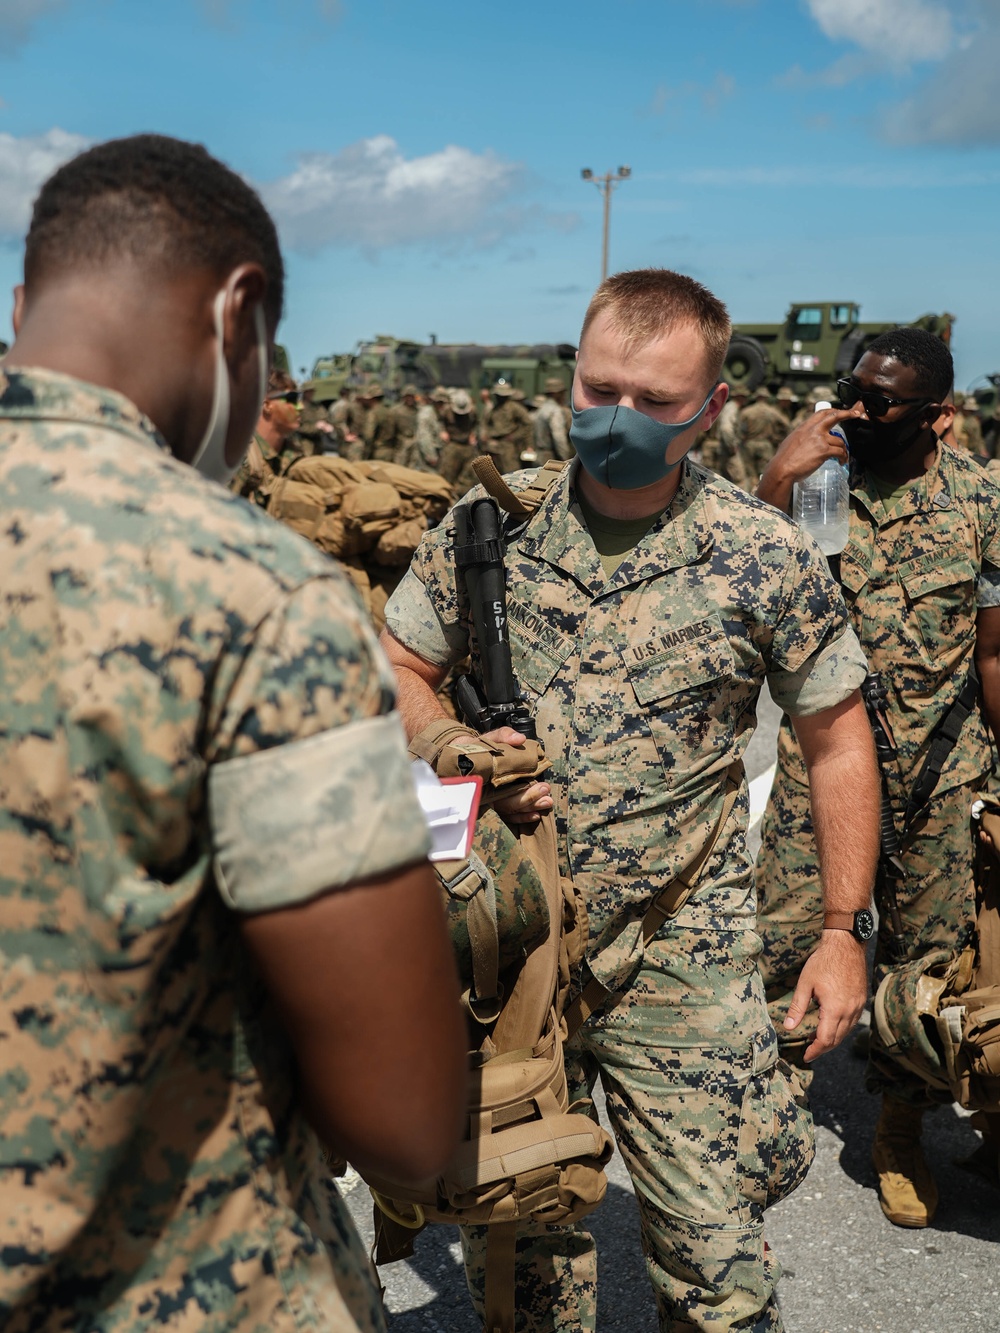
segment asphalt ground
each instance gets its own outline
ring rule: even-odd
[[[869,1153],[878,1106],[863,1086],[864,1062],[852,1053],[852,1040],[818,1062],[811,1093],[817,1136],[817,1159],[800,1190],[767,1213],[766,1236],[784,1270],[778,1295],[788,1333],[1000,1333],[1000,1191],[955,1164],[975,1150],[979,1140],[960,1107],[940,1107],[925,1119],[924,1146],[940,1187],[941,1201],[933,1224],[925,1230],[902,1230],[889,1223],[880,1212]],[[430,1226],[417,1240],[414,1259],[381,1269],[392,1333],[480,1333],[465,1290],[456,1229]],[[657,1333],[656,1315],[641,1256],[636,1205],[627,1173],[617,1153],[610,1167],[608,1197],[587,1223],[597,1240],[599,1257],[598,1329],[603,1333]],[[777,711],[766,697],[759,711],[759,726],[746,758],[754,815],[763,809],[774,759]],[[344,1182],[349,1206],[366,1241],[372,1243],[371,1202],[367,1189],[354,1178]]]

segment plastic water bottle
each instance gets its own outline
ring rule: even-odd
[[[847,542],[849,525],[849,485],[847,467],[834,459],[828,459],[814,472],[793,486],[792,517],[814,539],[824,555],[829,556],[842,552]],[[819,402],[815,407],[816,412],[831,408],[830,402]],[[847,443],[840,427],[834,427],[830,433],[838,435]]]

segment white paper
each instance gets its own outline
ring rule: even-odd
[[[441,783],[431,767],[423,760],[414,760],[411,769],[415,788],[431,837],[430,861],[460,859],[464,857],[470,834],[470,825],[473,821],[478,785],[475,781]]]

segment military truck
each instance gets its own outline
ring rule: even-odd
[[[423,393],[439,385],[469,390],[474,395],[502,378],[530,398],[544,391],[544,380],[558,377],[569,387],[572,381],[576,348],[570,344],[503,345],[441,344],[434,339],[424,344],[380,334],[373,340],[359,343],[355,353],[338,353],[316,359],[310,379],[314,386],[314,400],[325,401],[335,398],[345,383],[356,389],[377,379],[389,399],[397,397],[404,384],[412,383]]]
[[[868,345],[880,334],[900,326],[895,323],[860,323],[860,306],[853,302],[816,302],[792,304],[783,324],[735,324],[723,372],[729,384],[742,380],[751,390],[765,383],[773,390],[786,385],[800,395],[816,384],[833,382],[848,375]],[[949,344],[955,316],[945,313],[921,315],[913,324],[936,334]]]

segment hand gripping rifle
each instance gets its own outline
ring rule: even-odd
[[[468,676],[460,676],[454,688],[455,702],[466,723],[482,732],[508,725],[531,739],[536,738],[535,725],[514,675],[507,627],[505,551],[499,508],[494,498],[485,498],[455,507],[455,558],[457,568],[464,577],[468,593],[480,662],[481,683]]]
[[[861,692],[874,739],[880,777],[881,799],[880,830],[879,884],[883,888],[892,934],[892,948],[898,959],[905,955],[905,942],[895,885],[906,876],[901,856],[901,844],[895,824],[889,794],[887,773],[896,760],[896,747],[886,715],[888,696],[884,682],[878,673],[868,673],[861,685]]]

